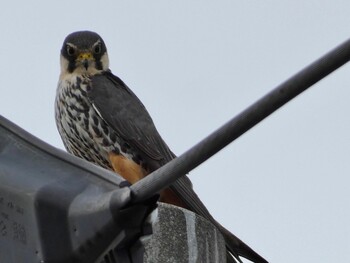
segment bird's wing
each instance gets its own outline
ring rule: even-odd
[[[130,146],[139,150],[142,157],[146,159],[152,170],[156,170],[167,162],[176,157],[171,151],[159,134],[149,114],[142,103],[132,91],[126,86],[122,80],[115,76],[110,72],[105,72],[92,77],[92,88],[88,93],[88,97],[100,116],[108,123],[113,130],[127,142]],[[174,182],[170,187],[183,201],[189,209],[214,223],[220,230],[225,238],[227,248],[234,257],[240,261],[238,255],[245,257],[257,263],[267,262],[240,240],[220,225],[211,215],[192,188],[192,183],[188,177],[185,175]]]
[[[157,131],[152,119],[142,103],[137,97],[124,83],[121,79],[109,72],[106,72],[92,77],[92,88],[88,93],[88,97],[100,116],[109,124],[111,128],[133,148],[137,149],[143,158],[154,165],[155,163],[163,165],[166,161],[167,157],[173,158],[173,155]],[[150,167],[154,170],[160,167]]]

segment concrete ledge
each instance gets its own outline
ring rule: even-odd
[[[159,262],[166,263],[192,262],[211,263],[215,262],[222,263],[226,263],[226,251],[224,239],[219,231],[210,222],[188,210],[167,204],[159,203],[159,207],[156,212],[152,216],[152,224],[153,234],[140,240],[145,248],[144,259],[144,263]]]

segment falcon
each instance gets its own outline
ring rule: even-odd
[[[59,78],[55,103],[55,115],[57,127],[67,151],[77,156],[117,173],[132,184],[141,179],[176,157],[159,134],[148,112],[143,104],[126,84],[109,70],[109,60],[106,46],[103,40],[97,33],[89,31],[80,31],[69,34],[65,39],[60,53],[60,62],[61,70]],[[248,246],[218,223],[210,214],[195,192],[188,177],[185,175],[160,193],[160,201],[176,205],[190,210],[204,217],[216,225],[225,238],[228,262],[241,261],[240,256],[257,263],[267,262]]]

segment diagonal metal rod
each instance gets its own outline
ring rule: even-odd
[[[134,197],[134,202],[140,201],[153,195],[171,184],[178,178],[187,173],[205,161],[275,111],[314,84],[350,60],[350,39],[349,39],[287,80],[278,86],[259,100],[246,109],[220,128],[190,149],[130,187]]]

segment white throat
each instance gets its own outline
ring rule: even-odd
[[[87,69],[81,65],[82,66],[77,66],[73,72],[69,72],[68,70],[69,62],[66,58],[61,55],[60,58],[60,64],[61,70],[60,79],[68,77],[69,75],[73,76],[82,75],[89,75],[91,76],[100,73],[109,69],[109,60],[107,52],[101,57],[102,69],[103,70],[100,70],[96,69],[96,66],[94,61]]]

